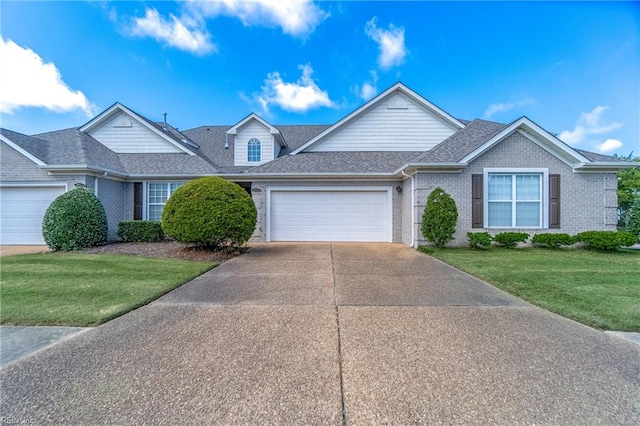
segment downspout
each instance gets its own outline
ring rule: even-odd
[[[402,175],[411,179],[411,242],[410,247],[414,248],[415,244],[415,209],[414,196],[415,198],[414,191],[414,180],[413,175],[409,175],[405,173],[404,169],[401,171]]]
[[[94,194],[96,197],[97,199],[98,195],[98,180],[107,176],[108,174],[109,173],[105,171],[102,176],[96,176],[94,183]]]

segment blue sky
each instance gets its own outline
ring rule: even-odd
[[[28,134],[79,126],[117,101],[157,122],[166,111],[169,122],[183,130],[201,125],[234,124],[253,111],[275,124],[332,124],[399,80],[457,118],[482,118],[506,123],[525,115],[576,148],[607,153],[640,155],[640,104],[639,41],[640,5],[636,2],[405,2],[269,0],[158,2],[96,1],[1,2],[0,126]]]

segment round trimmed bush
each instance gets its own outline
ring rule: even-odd
[[[432,191],[428,197],[422,219],[421,231],[425,239],[437,247],[443,247],[452,240],[456,228],[458,213],[455,202],[452,197],[441,188],[437,187]]]
[[[80,250],[105,243],[107,239],[107,219],[104,207],[92,191],[86,188],[76,188],[56,198],[47,209],[44,216],[42,228],[45,242],[53,251],[63,251]]]
[[[257,217],[257,211],[254,203],[250,195],[238,185],[219,177],[204,177],[186,183],[176,190],[167,201],[162,214],[161,221],[162,229],[168,237],[180,242],[195,244],[199,246],[217,248],[227,246],[238,246],[244,244],[251,236],[255,229]]]

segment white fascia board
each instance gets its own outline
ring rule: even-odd
[[[228,130],[227,129],[227,134],[232,135],[236,135],[239,128],[240,128],[247,124],[249,121],[254,120],[256,121],[268,129],[269,129],[270,134],[275,135],[281,134],[279,130],[256,114],[252,113],[237,123]]]
[[[46,165],[41,167],[41,169],[49,172],[64,173],[95,173],[106,174],[123,178],[128,176],[127,175],[119,171],[102,167],[84,164],[66,164],[61,165]]]
[[[575,162],[584,162],[588,164],[589,160],[545,130],[526,117],[521,117],[513,122],[500,132],[482,145],[460,160],[460,163],[469,163],[514,132],[518,131],[521,127],[525,127],[534,132],[546,141],[577,160]],[[548,150],[553,155],[565,162],[566,161],[553,152]],[[532,140],[530,136],[523,133],[522,134]],[[533,141],[540,145],[537,141]]]
[[[302,180],[325,179],[339,179],[374,180],[378,180],[382,179],[387,180],[391,179],[394,180],[398,177],[391,173],[369,173],[365,174],[359,173],[343,173],[327,172],[325,173],[303,173],[293,174],[273,173],[251,174],[246,173],[240,174],[220,174],[218,176],[228,179],[235,179],[239,178],[253,180],[270,180],[275,179],[290,180],[294,180],[298,179]]]
[[[4,142],[12,148],[20,153],[39,166],[47,166],[44,162],[32,154],[13,142],[2,134],[0,134],[0,140]]]
[[[151,131],[173,145],[177,147],[184,152],[190,155],[196,155],[196,154],[180,144],[166,134],[150,124],[149,122],[141,117],[136,113],[119,103],[116,103],[109,108],[78,129],[82,132],[88,134],[93,130],[101,126],[119,111],[125,113]]]
[[[581,163],[574,167],[574,171],[579,172],[603,172],[607,171],[616,172],[620,170],[627,169],[631,169],[635,168],[640,167],[640,163],[625,163],[613,161],[610,162],[606,161],[595,161],[587,163]]]
[[[447,113],[401,83],[396,83],[388,89],[381,93],[364,104],[315,137],[292,152],[288,155],[294,155],[317,144],[327,136],[335,132],[345,125],[359,117],[383,101],[388,97],[397,91],[409,97],[417,103],[427,109],[435,113],[455,127],[459,129],[464,128],[464,124]]]
[[[466,167],[467,165],[466,163],[452,162],[414,162],[412,163],[408,163],[397,170],[394,174],[400,174],[408,169],[420,169],[420,171],[427,170],[436,170],[434,171],[443,170],[460,170]]]

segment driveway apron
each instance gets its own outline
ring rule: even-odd
[[[138,310],[0,369],[2,388],[0,416],[13,422],[81,424],[181,423],[218,424],[455,424],[637,424],[640,420],[640,352],[638,346],[543,311],[410,248],[394,244],[283,244],[257,244],[247,253],[228,262]]]

